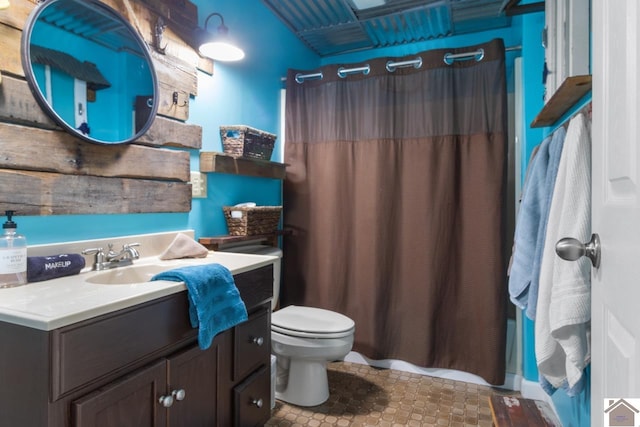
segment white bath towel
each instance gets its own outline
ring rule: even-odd
[[[567,132],[551,204],[541,268],[535,328],[535,350],[539,373],[548,383],[544,390],[551,392],[556,388],[565,388],[570,395],[578,393],[582,387],[583,372],[590,359],[590,275],[591,267],[589,259],[583,257],[576,261],[562,260],[555,252],[556,242],[565,237],[572,237],[584,242],[590,241],[591,231],[591,144],[590,131],[585,115],[579,114],[571,120]]]

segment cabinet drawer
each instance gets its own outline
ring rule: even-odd
[[[235,282],[241,297],[249,311],[258,306],[272,299],[273,295],[273,264],[236,275],[234,276]]]
[[[182,292],[127,309],[123,310],[53,331],[52,336],[53,354],[59,356],[52,361],[52,400],[56,400],[62,395],[101,377],[119,371],[125,371],[133,365],[142,363],[146,357],[151,357],[176,344],[196,337],[197,330],[190,328],[186,292]]]
[[[263,366],[246,380],[234,388],[234,401],[235,423],[236,427],[244,427],[263,426],[270,416],[270,376],[267,366]]]
[[[233,381],[238,381],[255,369],[263,364],[267,365],[270,358],[271,343],[270,326],[270,311],[263,309],[250,317],[248,321],[241,324],[235,328],[234,339],[234,354],[235,357]]]

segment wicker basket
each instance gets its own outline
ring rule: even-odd
[[[257,129],[242,125],[236,125],[234,126],[220,126],[220,132],[224,153],[236,157],[243,157],[266,160],[270,160],[277,136]]]
[[[223,209],[228,228],[229,235],[236,236],[243,236],[269,234],[277,230],[282,209],[282,206],[265,206],[245,207],[223,206]]]

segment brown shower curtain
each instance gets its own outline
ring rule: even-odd
[[[398,358],[420,366],[456,369],[476,374],[493,384],[503,384],[505,371],[506,299],[503,239],[507,125],[504,47],[501,39],[462,49],[439,49],[404,58],[380,58],[369,61],[370,73],[337,77],[338,65],[322,67],[323,79],[296,83],[295,76],[308,71],[289,70],[287,78],[285,163],[289,164],[284,185],[284,226],[293,232],[284,238],[282,305],[296,304],[326,308],[350,316],[356,323],[354,350],[374,359]],[[447,66],[442,55],[484,49],[483,60],[461,60]],[[384,69],[387,61],[409,60],[421,56],[422,68],[399,68],[393,73]]]

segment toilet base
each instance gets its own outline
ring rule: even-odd
[[[289,359],[283,364],[279,359],[277,368],[278,372],[277,377],[283,379],[285,384],[280,384],[276,381],[276,390],[275,395],[277,399],[299,406],[316,406],[325,402],[329,397],[329,392],[326,361],[294,359]],[[288,363],[288,369],[283,365]],[[288,372],[281,371],[286,369]]]

